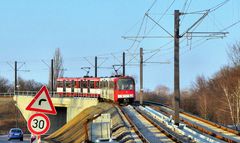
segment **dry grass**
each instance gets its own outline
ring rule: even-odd
[[[16,109],[15,103],[12,97],[0,97],[0,134],[7,134],[10,129],[14,127],[16,127],[16,123],[17,113],[16,115],[17,111],[19,113],[18,120],[18,124],[21,129],[25,132],[27,132],[27,129],[26,122],[22,115],[18,109],[17,107]]]

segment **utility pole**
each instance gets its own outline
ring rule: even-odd
[[[18,81],[17,76],[17,69],[18,71],[17,66],[17,61],[15,61],[15,69],[14,67],[15,75],[15,87],[14,85],[15,96],[17,93],[18,89],[17,84],[18,83],[17,79]]]
[[[125,52],[123,52],[123,76],[125,76]]]
[[[95,77],[97,77],[97,56],[95,56]]]
[[[18,63],[20,63],[16,61],[15,60],[14,65],[13,67],[10,63],[7,62],[7,63],[14,71],[14,79],[15,77],[14,86],[14,95],[18,95],[19,94],[18,91],[19,86],[18,83],[18,77],[17,72],[19,71],[23,71],[28,72],[31,70],[20,70],[21,68],[25,63],[24,61],[18,68]],[[19,112],[17,108],[18,108],[18,104],[17,103],[18,97],[16,97],[16,101],[15,106],[16,106],[15,110],[16,114],[16,127],[17,129],[19,125],[18,120],[19,116]]]
[[[179,125],[179,116],[180,100],[180,85],[179,66],[179,37],[180,39],[179,32],[179,23],[180,19],[179,18],[180,14],[179,10],[175,10],[174,13],[174,105],[175,111],[174,120],[176,125]]]
[[[31,70],[19,70],[21,69],[24,64],[25,66],[25,62],[21,62],[23,63],[19,66],[18,67],[18,63],[21,63],[16,61],[15,60],[14,65],[13,67],[10,63],[7,62],[8,65],[9,63],[9,65],[14,71],[14,79],[15,77],[14,86],[14,94],[17,94],[19,86],[18,83],[18,71],[30,72],[29,71]]]
[[[139,91],[140,98],[139,96],[140,100],[140,105],[144,104],[143,103],[143,48],[140,48],[140,93]]]
[[[17,82],[18,84],[17,75],[17,70],[18,72],[17,65],[17,61],[15,61],[15,69],[14,67],[15,75],[15,84],[14,89],[15,95],[17,95],[18,87]],[[15,106],[16,116],[16,128],[18,128],[18,111],[17,106],[15,103],[16,108]],[[16,97],[16,99],[17,99],[17,98]]]
[[[54,61],[55,60],[51,59],[51,93],[52,91],[51,95],[53,98],[54,84]]]

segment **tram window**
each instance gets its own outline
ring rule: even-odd
[[[72,87],[76,86],[75,85],[75,83],[73,79],[71,82]]]
[[[109,88],[111,88],[111,81],[109,81]]]
[[[71,82],[70,81],[66,81],[66,87],[69,88],[71,87]]]
[[[63,81],[57,81],[57,87],[63,87]]]
[[[81,82],[80,87],[83,88],[83,81],[79,81]]]
[[[99,88],[99,81],[97,81],[95,82],[96,86],[94,87]]]
[[[103,86],[105,89],[106,85],[106,81],[103,81]]]
[[[78,81],[74,81],[74,85],[76,86],[73,87],[78,88],[79,88],[79,82]]]
[[[78,81],[79,85],[79,88],[81,88],[81,81]]]
[[[114,88],[114,83],[115,82],[111,81],[109,83],[109,88]]]
[[[87,84],[87,90],[89,94],[90,92],[90,81],[88,79]]]
[[[63,84],[63,88],[66,88],[66,81],[64,79]]]
[[[104,89],[104,81],[100,81],[102,82],[100,84],[102,85],[100,85],[102,89],[103,87]]]
[[[82,81],[82,88],[87,88],[87,81]]]
[[[64,79],[63,84],[63,92],[66,92],[66,81]]]
[[[108,81],[103,81],[103,87],[106,88],[107,87],[107,83],[106,82]]]
[[[94,81],[90,81],[90,88],[94,88]]]
[[[134,81],[131,79],[119,79],[117,85],[118,83],[118,89],[121,90],[133,90],[134,88]]]
[[[104,87],[103,83],[104,85],[103,81],[100,81],[100,88],[103,88]]]

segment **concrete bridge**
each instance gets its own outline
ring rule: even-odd
[[[97,98],[76,97],[52,97],[51,99],[55,108],[57,112],[57,115],[48,115],[49,118],[51,122],[51,126],[47,134],[50,134],[60,128],[66,123],[68,122],[81,112],[83,110],[91,106],[97,105],[99,103],[98,102]],[[15,95],[13,98],[15,102],[16,100],[16,105],[19,109],[26,120],[27,121],[33,112],[25,110],[25,109],[27,106],[32,100],[34,96],[29,96],[25,94],[21,94],[19,95]]]

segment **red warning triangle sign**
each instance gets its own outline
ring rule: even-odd
[[[48,114],[55,114],[53,115],[57,114],[56,109],[55,111],[55,107],[54,107],[49,94],[48,90],[46,86],[43,86],[40,90],[35,96],[28,106],[27,105],[26,110],[40,112]]]

